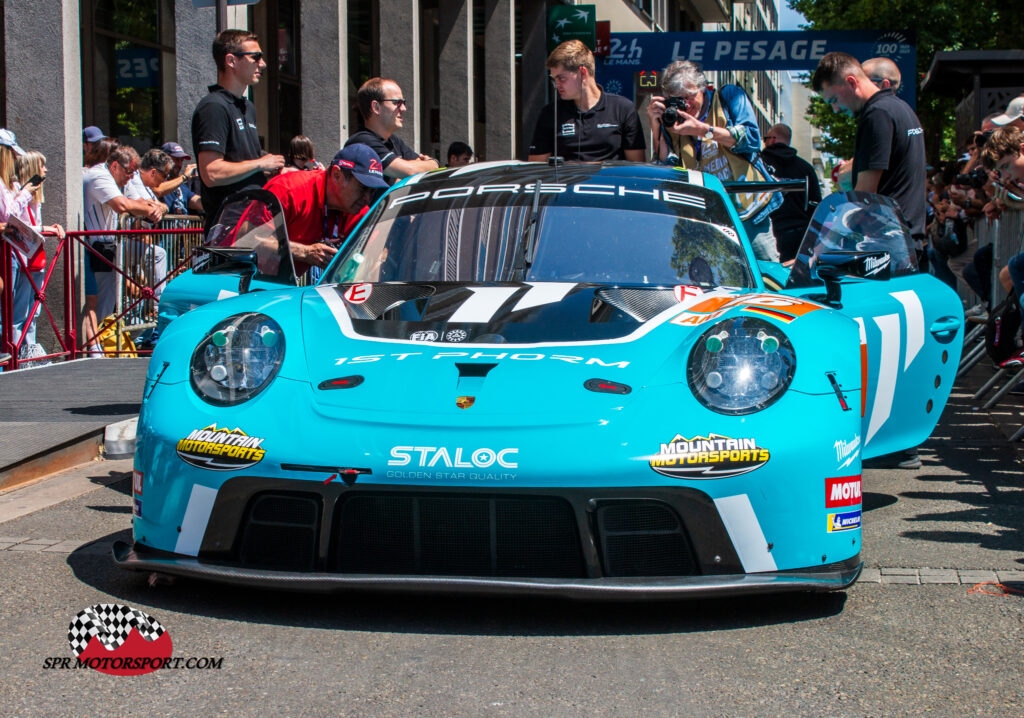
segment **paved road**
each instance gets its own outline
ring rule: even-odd
[[[866,469],[865,561],[876,572],[845,593],[651,604],[586,604],[547,600],[423,599],[366,595],[335,597],[242,590],[186,581],[150,589],[142,576],[116,570],[106,552],[111,540],[129,537],[129,462],[98,463],[36,486],[0,496],[0,571],[6,584],[0,600],[0,716],[229,715],[477,716],[782,715],[1024,715],[1024,594],[996,595],[970,592],[977,579],[992,578],[1024,593],[1024,483],[1017,458],[994,426],[958,398],[924,451],[925,467],[917,472]],[[69,655],[66,626],[79,609],[100,602],[128,603],[153,615],[169,630],[176,656],[224,657],[221,671],[166,671],[141,677],[111,677],[91,671],[43,670],[45,657]]]

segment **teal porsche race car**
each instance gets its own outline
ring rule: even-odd
[[[152,356],[139,420],[133,491],[133,543],[115,545],[115,559],[122,568],[297,590],[473,591],[611,598],[648,598],[846,588],[861,571],[862,460],[919,445],[931,433],[950,393],[963,339],[963,311],[955,292],[919,269],[908,229],[891,200],[861,193],[832,194],[819,206],[792,268],[756,261],[730,195],[750,187],[725,187],[714,177],[680,169],[622,163],[561,165],[504,162],[419,174],[387,190],[314,286],[297,287],[286,232],[272,196],[256,193],[239,199],[238,221],[214,237],[207,262],[169,285],[164,301],[197,306],[168,323]],[[204,281],[218,293],[239,294],[203,304]]]

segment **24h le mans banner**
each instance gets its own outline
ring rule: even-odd
[[[607,91],[635,99],[636,84],[642,71],[646,77],[653,72],[659,74],[673,60],[691,60],[706,70],[774,70],[813,71],[822,57],[833,50],[847,52],[862,61],[874,57],[887,57],[896,63],[903,78],[898,95],[914,108],[916,101],[916,34],[906,31],[863,31],[698,32],[660,33],[612,33],[610,53],[597,59],[597,80]]]

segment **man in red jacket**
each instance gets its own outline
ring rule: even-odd
[[[309,266],[326,267],[337,252],[337,248],[361,220],[378,191],[387,188],[379,159],[374,151],[366,145],[354,144],[339,151],[326,170],[286,173],[273,178],[263,187],[275,195],[281,203],[297,274],[303,274]]]

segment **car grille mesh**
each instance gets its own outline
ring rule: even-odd
[[[376,495],[361,494],[348,497],[338,506],[336,537],[332,553],[333,570],[348,573],[576,578],[586,576],[576,521],[570,504],[558,498]]]
[[[242,564],[253,567],[297,571],[310,571],[314,570],[321,509],[320,497],[293,494],[267,493],[258,495],[252,501],[240,526],[239,558]]]
[[[598,508],[596,516],[601,549],[604,575],[620,577],[695,575],[698,570],[688,539],[676,514],[668,505],[655,501],[625,501],[602,505]]]

